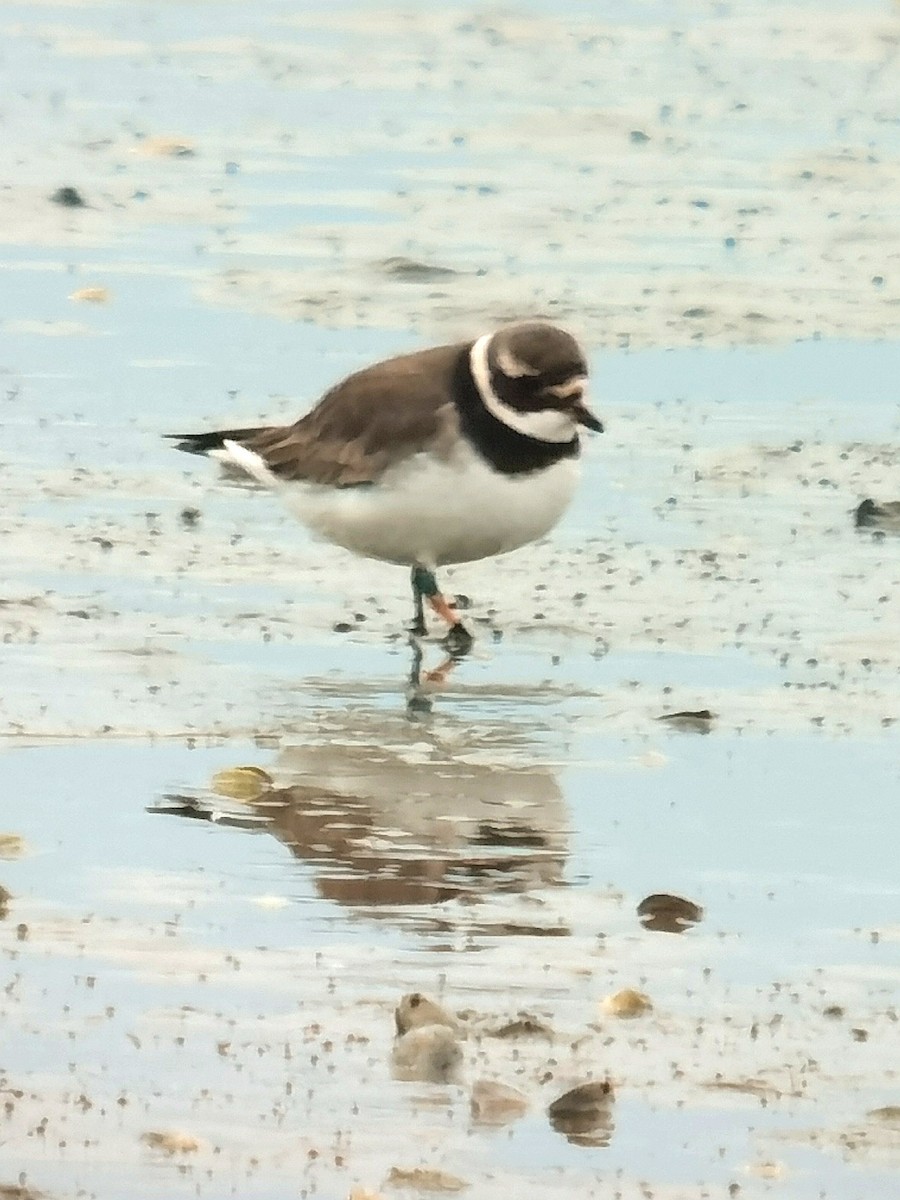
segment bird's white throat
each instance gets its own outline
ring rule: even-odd
[[[540,441],[557,444],[570,442],[577,432],[577,425],[570,415],[557,409],[546,409],[530,412],[520,411],[503,402],[492,387],[488,352],[492,335],[488,334],[477,339],[470,350],[470,370],[480,397],[488,411],[503,424],[525,436]]]

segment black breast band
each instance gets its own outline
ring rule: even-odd
[[[548,467],[564,459],[578,457],[580,450],[578,435],[563,443],[549,442],[527,436],[512,428],[496,417],[485,406],[471,372],[469,355],[471,347],[466,347],[461,353],[454,373],[453,396],[458,409],[463,432],[476,450],[495,470],[506,475],[519,475],[531,473]]]

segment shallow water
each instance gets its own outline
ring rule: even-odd
[[[14,166],[0,195],[2,795],[0,882],[12,895],[1,928],[0,1180],[66,1197],[349,1197],[356,1188],[393,1195],[392,1167],[455,1175],[473,1197],[780,1195],[860,1200],[894,1196],[900,1160],[898,1014],[898,538],[853,528],[861,498],[897,499],[898,457],[896,6],[874,0],[845,5],[520,5],[505,11],[342,4],[45,2],[1,8],[4,148]],[[472,596],[473,655],[411,696],[405,574],[314,543],[266,495],[219,480],[209,465],[172,454],[161,432],[296,415],[335,379],[380,356],[536,311],[568,322],[588,344],[604,437],[590,438],[578,500],[547,544],[448,573],[448,586]],[[463,1072],[452,1085],[402,1082],[391,1075],[395,1003],[420,989],[461,1015]],[[616,1094],[597,1146],[572,1144],[550,1126],[546,1106],[574,1083],[610,1076]],[[529,1109],[505,1128],[476,1124],[468,1100],[478,1078],[514,1084]],[[703,920],[679,936],[642,927],[636,905],[661,891],[701,904]],[[218,794],[217,771],[254,765],[272,780],[256,804]],[[610,1018],[600,1002],[625,987],[647,992],[654,1009],[636,1020]],[[196,1150],[168,1155],[140,1141],[146,1132],[175,1129],[200,1139]],[[522,1011],[550,1026],[550,1037],[491,1036]],[[86,206],[65,209],[49,199],[59,186],[78,187]],[[69,299],[82,287],[108,288],[105,303]],[[704,709],[712,715],[671,724],[658,718]],[[425,644],[424,668],[439,668],[441,647]]]

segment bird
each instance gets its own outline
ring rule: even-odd
[[[588,405],[588,359],[575,336],[541,319],[510,323],[470,340],[431,347],[396,356],[355,371],[327,391],[311,410],[293,423],[165,435],[181,450],[218,459],[275,491],[312,534],[364,557],[409,568],[414,607],[411,634],[426,636],[425,604],[448,625],[445,644],[452,653],[465,654],[474,642],[451,599],[440,590],[435,572],[442,566],[480,560],[513,551],[546,535],[560,519],[573,496],[579,478],[580,428],[602,433],[604,426]]]

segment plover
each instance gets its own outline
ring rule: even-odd
[[[567,332],[549,323],[531,321],[507,325],[474,340],[405,354],[362,369],[331,388],[310,412],[292,424],[169,435],[180,449],[226,461],[276,491],[312,533],[360,555],[410,568],[414,603],[413,633],[425,635],[424,600],[450,626],[446,644],[456,653],[468,649],[472,639],[451,602],[439,591],[436,568],[501,555],[541,538],[557,523],[571,500],[579,476],[580,426],[599,432],[604,427],[587,405],[587,362],[579,343]]]

